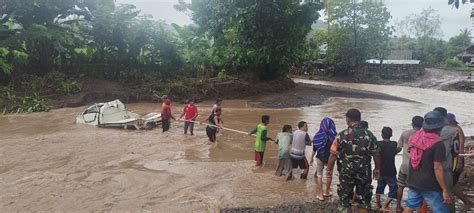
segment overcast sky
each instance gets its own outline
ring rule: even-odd
[[[392,25],[396,20],[400,20],[409,15],[419,13],[425,8],[431,7],[437,10],[442,19],[442,26],[443,38],[447,40],[451,36],[459,34],[461,30],[467,28],[472,29],[470,17],[471,5],[467,4],[465,5],[461,5],[459,9],[454,9],[447,4],[448,0],[385,0],[387,7],[392,15]],[[192,23],[191,19],[184,13],[176,11],[173,7],[173,5],[177,4],[178,0],[117,0],[118,3],[133,4],[145,14],[152,15],[154,19],[158,19],[163,20],[168,23],[175,23],[179,25],[184,25]]]

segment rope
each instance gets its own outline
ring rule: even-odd
[[[209,124],[204,124],[201,122],[195,121],[191,121],[181,120],[182,119],[176,121],[185,122],[190,122],[194,123],[201,124],[208,126],[215,127],[215,128],[219,128],[230,131],[242,134],[248,135],[248,132],[246,132],[234,129],[224,127],[220,127],[215,125]]]

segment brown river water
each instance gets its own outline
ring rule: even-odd
[[[229,207],[269,207],[291,203],[302,203],[316,200],[316,190],[313,176],[306,181],[297,180],[287,182],[273,175],[277,160],[277,145],[268,143],[265,155],[265,165],[261,168],[254,168],[254,137],[223,130],[220,134],[216,144],[208,145],[204,126],[196,125],[195,136],[182,135],[182,122],[173,122],[170,132],[162,133],[160,129],[145,131],[106,129],[74,124],[75,118],[85,107],[59,109],[44,113],[6,115],[0,117],[0,212],[27,211],[93,211],[216,212]],[[347,109],[354,107],[361,109],[364,119],[368,121],[370,129],[378,136],[383,125],[394,128],[394,141],[402,131],[410,128],[411,116],[422,115],[437,106],[442,106],[456,114],[467,135],[474,135],[474,94],[395,86],[373,85],[296,80],[301,82],[328,85],[380,92],[413,100],[417,103],[364,99],[334,98],[319,106],[289,109],[253,109],[250,102],[245,100],[224,101],[223,119],[225,127],[246,131],[250,130],[259,122],[261,114],[271,115],[270,136],[274,137],[284,124],[296,125],[299,120],[309,121],[311,137],[317,130],[321,119],[326,115],[333,117],[339,130],[345,127],[344,114]],[[139,113],[158,111],[160,104],[140,103],[127,105],[129,109]],[[198,103],[203,115],[209,114],[211,102]],[[181,112],[181,106],[175,104],[173,108],[175,116]],[[311,155],[311,148],[307,147],[307,157]],[[315,173],[313,166],[309,173]],[[204,115],[197,120],[204,120]]]

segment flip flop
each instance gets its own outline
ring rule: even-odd
[[[324,197],[320,197],[319,195],[315,197],[320,201],[325,201]]]
[[[325,194],[322,195],[325,197],[329,197],[333,196],[332,192]]]

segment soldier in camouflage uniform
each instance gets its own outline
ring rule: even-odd
[[[332,176],[332,173],[336,159],[340,157],[340,163],[338,163],[339,179],[339,183],[337,191],[340,201],[340,209],[344,211],[348,209],[351,205],[351,201],[353,197],[354,187],[356,188],[356,200],[360,209],[366,211],[370,208],[373,188],[371,184],[372,180],[371,157],[373,156],[375,163],[375,168],[373,172],[373,177],[377,180],[380,173],[379,170],[380,161],[379,150],[375,136],[369,131],[360,126],[361,114],[359,110],[355,109],[350,109],[346,114],[347,129],[339,133],[331,148],[331,155],[328,162],[327,175],[328,177]]]

